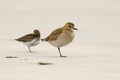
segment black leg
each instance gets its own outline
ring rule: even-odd
[[[28,47],[30,53],[31,51],[31,50],[29,46]]]
[[[60,49],[60,47],[58,47],[58,52],[59,50],[60,57],[65,57],[67,56],[62,56]]]

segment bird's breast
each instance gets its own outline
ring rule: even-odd
[[[70,43],[70,41],[71,43],[74,38],[74,32],[64,32],[60,34],[56,40],[48,42],[51,44],[56,47],[61,47],[66,45]]]
[[[33,40],[28,42],[24,42],[25,45],[28,46],[35,46],[39,44],[39,40],[33,39]]]

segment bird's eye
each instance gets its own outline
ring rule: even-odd
[[[71,28],[71,26],[68,27]]]

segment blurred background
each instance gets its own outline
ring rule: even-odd
[[[61,80],[120,80],[120,0],[0,0],[0,75],[0,79],[3,80],[5,79],[10,80],[10,79],[15,80],[19,78],[20,80],[24,79],[33,80],[54,80],[52,79]],[[60,58],[57,48],[53,47],[46,42],[42,42],[37,46],[30,49],[35,52],[31,53],[33,54],[29,54],[27,47],[21,43],[13,40],[17,38],[29,33],[32,33],[34,29],[39,29],[41,33],[41,38],[48,36],[51,32],[57,28],[61,27],[67,22],[72,22],[76,25],[74,26],[80,30],[75,31],[75,38],[72,43],[65,47],[61,48],[62,54],[69,57],[65,58]],[[50,61],[56,64],[53,66],[37,66],[38,61]],[[15,59],[6,59],[5,56],[16,56],[21,58]]]

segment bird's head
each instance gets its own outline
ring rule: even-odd
[[[69,22],[64,25],[64,29],[67,30],[74,31],[72,30],[77,30],[79,29],[75,28],[75,25],[73,23]]]
[[[34,32],[34,34],[39,35],[40,35],[40,33],[38,29],[35,29]]]

